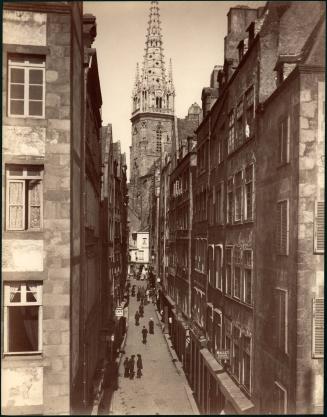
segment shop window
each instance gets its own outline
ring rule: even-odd
[[[42,285],[35,282],[14,282],[14,283],[4,283],[4,353],[36,353],[42,351]]]
[[[283,414],[287,414],[287,390],[279,383],[275,381],[273,389],[273,401],[275,409],[274,410],[274,414],[280,415]]]
[[[252,164],[245,169],[245,182],[244,186],[245,192],[244,206],[245,204],[244,211],[244,220],[249,221],[253,220],[254,216],[254,200],[255,196],[254,191],[254,165]]]
[[[6,229],[11,231],[34,230],[40,230],[42,226],[42,205],[43,197],[42,188],[43,168],[39,166],[10,165],[6,167]]]
[[[243,301],[251,306],[252,302],[252,287],[253,265],[253,255],[252,250],[244,250],[243,253],[243,264],[244,268],[243,275]]]
[[[277,203],[277,235],[276,233],[277,241],[277,253],[280,255],[288,255],[289,249],[289,204],[288,200],[284,200]]]
[[[226,247],[226,274],[225,289],[225,293],[230,296],[232,295],[232,247]]]
[[[45,58],[39,56],[11,55],[8,60],[8,116],[23,117],[44,118],[45,108]]]
[[[289,163],[289,158],[290,150],[289,152],[290,142],[290,118],[291,117],[287,116],[280,122],[279,127],[279,134],[278,159],[279,165],[283,165]]]

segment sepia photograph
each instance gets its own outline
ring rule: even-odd
[[[324,325],[326,5],[324,1],[199,1],[174,0],[150,1],[9,1],[2,3],[2,200],[1,415],[324,415]]]

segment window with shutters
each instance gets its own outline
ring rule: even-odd
[[[233,252],[233,258],[234,274],[233,279],[234,277],[233,284],[233,295],[235,298],[240,299],[241,297],[241,272],[242,262],[241,249],[238,247],[234,247]]]
[[[226,267],[225,288],[225,294],[229,295],[230,297],[232,294],[232,247],[226,247],[226,252],[225,250],[226,256]]]
[[[290,136],[290,118],[291,117],[287,116],[280,122],[279,127],[279,137],[278,158],[279,165],[283,165],[288,163],[289,162],[289,158]]]
[[[35,282],[13,282],[4,284],[4,353],[10,353],[14,354],[25,353],[39,353],[42,349],[42,284]]]
[[[6,165],[6,230],[15,231],[31,230],[39,231],[42,227],[42,188],[43,168],[39,166]]]
[[[233,191],[233,178],[231,178],[228,180],[227,187],[227,223],[232,224],[233,218],[233,198],[234,200]]]
[[[234,144],[235,138],[235,129],[234,125],[235,123],[235,115],[234,108],[229,114],[228,118],[229,122],[228,131],[228,154],[232,153],[234,151],[235,143]]]
[[[215,287],[220,290],[222,290],[222,246],[215,245],[214,252],[215,272]]]
[[[313,298],[313,313],[312,311],[313,322],[312,327],[313,331],[312,338],[312,358],[324,358],[324,298]]]
[[[254,216],[254,200],[255,196],[254,191],[254,165],[252,164],[245,168],[245,174],[244,191],[245,195],[244,202],[244,219],[245,221],[249,221],[253,220]]]
[[[289,255],[289,204],[288,200],[284,200],[277,203],[277,231],[276,235],[277,241],[277,253],[280,255]]]
[[[315,206],[315,210],[314,231],[314,252],[317,253],[324,253],[324,201],[316,201]]]
[[[243,253],[243,268],[244,266],[243,275],[243,283],[242,300],[246,303],[250,305],[252,305],[252,287],[253,255],[252,250],[244,250]]]
[[[278,288],[274,290],[275,312],[275,316],[276,318],[275,323],[275,327],[276,347],[284,353],[288,353],[288,306],[287,291],[282,289]]]
[[[241,171],[235,175],[235,209],[234,214],[235,212],[235,216],[234,218],[235,222],[238,222],[242,220],[242,182],[243,172]]]
[[[287,390],[279,383],[275,381],[274,383],[273,392],[273,400],[274,408],[273,413],[278,415],[287,414]]]
[[[8,63],[8,116],[21,117],[44,118],[45,112],[45,58],[41,56],[29,56],[17,54],[9,56]]]

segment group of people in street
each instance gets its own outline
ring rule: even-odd
[[[130,358],[126,357],[123,364],[124,364],[124,377],[127,378],[133,379],[135,374],[134,367],[135,369],[135,356],[133,353]],[[142,374],[143,364],[141,354],[137,354],[136,366],[137,368],[137,378],[141,378]]]

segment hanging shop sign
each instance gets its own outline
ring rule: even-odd
[[[230,358],[230,350],[217,350],[216,352],[216,356],[218,360],[229,360]]]
[[[124,313],[123,310],[123,308],[121,307],[117,307],[115,310],[115,316],[118,317],[122,317]]]

